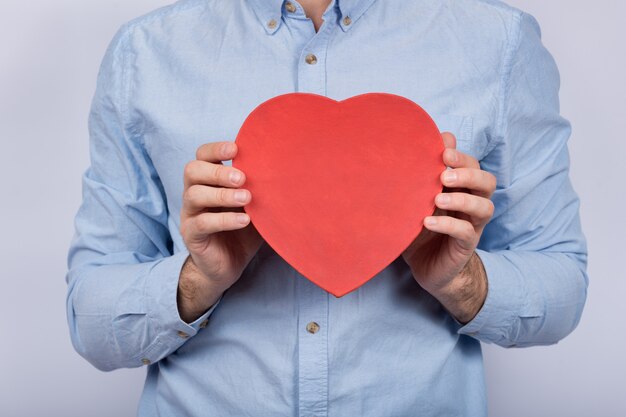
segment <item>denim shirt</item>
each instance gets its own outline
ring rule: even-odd
[[[495,0],[331,0],[318,33],[296,0],[183,0],[125,23],[111,41],[102,61],[89,119],[91,163],[83,176],[83,200],[75,219],[75,234],[68,253],[68,320],[74,348],[99,370],[147,366],[147,377],[138,412],[140,416],[486,416],[485,386],[480,341],[510,347],[554,344],[577,326],[587,294],[586,245],[579,222],[579,201],[570,183],[567,143],[571,125],[559,115],[559,76],[554,60],[542,44],[536,19]],[[239,279],[208,312],[189,325],[180,318],[176,302],[178,276],[188,253],[179,231],[184,169],[202,143],[234,139],[246,116],[263,101],[288,92],[309,92],[340,100],[367,92],[387,92],[407,97],[426,109],[441,130],[456,134],[458,148],[480,160],[481,168],[496,175],[495,214],[485,229],[477,250],[488,276],[488,297],[473,321],[462,326],[415,281],[401,256],[359,289],[337,299],[303,277],[264,243]],[[319,324],[317,333],[306,331],[310,322]]]

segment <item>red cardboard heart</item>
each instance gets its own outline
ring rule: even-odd
[[[423,219],[434,212],[434,197],[443,189],[439,178],[445,167],[442,160],[443,142],[437,126],[423,109],[407,98],[387,93],[367,93],[339,101],[309,93],[290,93],[272,98],[256,107],[246,119],[237,135],[238,153],[231,164],[245,173],[247,179],[244,187],[251,192],[252,200],[245,208],[258,232],[281,257],[304,276],[335,296],[341,296],[359,287],[385,268],[403,252],[422,230]]]

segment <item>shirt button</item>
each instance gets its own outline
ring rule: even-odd
[[[305,58],[306,63],[313,65],[317,63],[317,57],[313,54],[307,54]]]
[[[208,319],[206,319],[200,323],[199,327],[202,328],[206,328],[208,324]]]
[[[143,365],[150,365],[151,363],[151,361],[149,359],[145,358],[143,359],[141,360],[143,361],[141,361]]]
[[[186,333],[182,331],[178,331],[177,334],[180,337],[184,339],[190,338],[188,337],[190,336]]]
[[[277,21],[274,19],[270,19],[267,23],[268,28],[273,29],[277,26]]]
[[[320,328],[320,326],[315,322],[309,322],[306,327],[306,329],[309,333],[314,334],[318,332]]]
[[[345,16],[343,19],[343,24],[346,26],[350,25],[352,22],[351,18],[349,16]]]
[[[288,12],[292,13],[296,11],[296,6],[294,4],[290,2],[286,2],[285,7]]]

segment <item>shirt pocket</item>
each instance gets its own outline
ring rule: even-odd
[[[478,159],[479,155],[479,150],[473,140],[473,117],[468,116],[449,114],[432,114],[431,116],[441,132],[450,132],[456,137],[457,143],[457,149]]]

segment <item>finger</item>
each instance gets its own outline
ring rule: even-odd
[[[427,216],[424,221],[424,226],[430,231],[447,235],[457,240],[461,247],[468,250],[472,250],[475,246],[476,232],[473,225],[469,221],[448,216]]]
[[[233,167],[207,162],[200,160],[195,160],[190,162],[185,166],[184,173],[184,183],[185,189],[194,184],[211,185],[227,187],[240,187],[245,181],[245,176],[243,172]]]
[[[456,139],[454,135],[452,133],[448,132],[442,132],[441,136],[442,136],[443,141],[446,148],[456,148]]]
[[[240,229],[245,227],[249,224],[250,220],[249,216],[245,213],[225,212],[203,213],[188,219],[184,232],[185,236],[185,241],[190,242],[196,242],[205,240],[209,235],[223,231],[228,231]]]
[[[199,147],[196,152],[196,159],[208,162],[212,162],[214,163],[232,159],[236,156],[237,150],[237,145],[233,142],[222,141],[220,142],[213,142],[204,144]]]
[[[187,213],[194,213],[202,211],[208,208],[225,207],[241,207],[248,203],[251,199],[251,193],[247,190],[243,189],[221,188],[213,187],[202,185],[192,185],[183,193],[183,207]]]
[[[443,185],[449,188],[464,188],[470,190],[473,194],[480,195],[484,197],[490,198],[496,187],[496,179],[494,175],[483,170],[467,168],[448,169],[442,173],[441,178]]]
[[[454,168],[458,168],[463,167],[467,168],[480,169],[480,165],[477,159],[469,155],[462,152],[457,149],[448,148],[444,150],[443,157],[445,165]]]
[[[469,221],[475,226],[482,226],[488,223],[493,215],[494,207],[493,202],[486,198],[467,193],[457,192],[451,193],[442,193],[436,196],[435,201],[437,207],[446,210],[463,213],[470,217]]]

